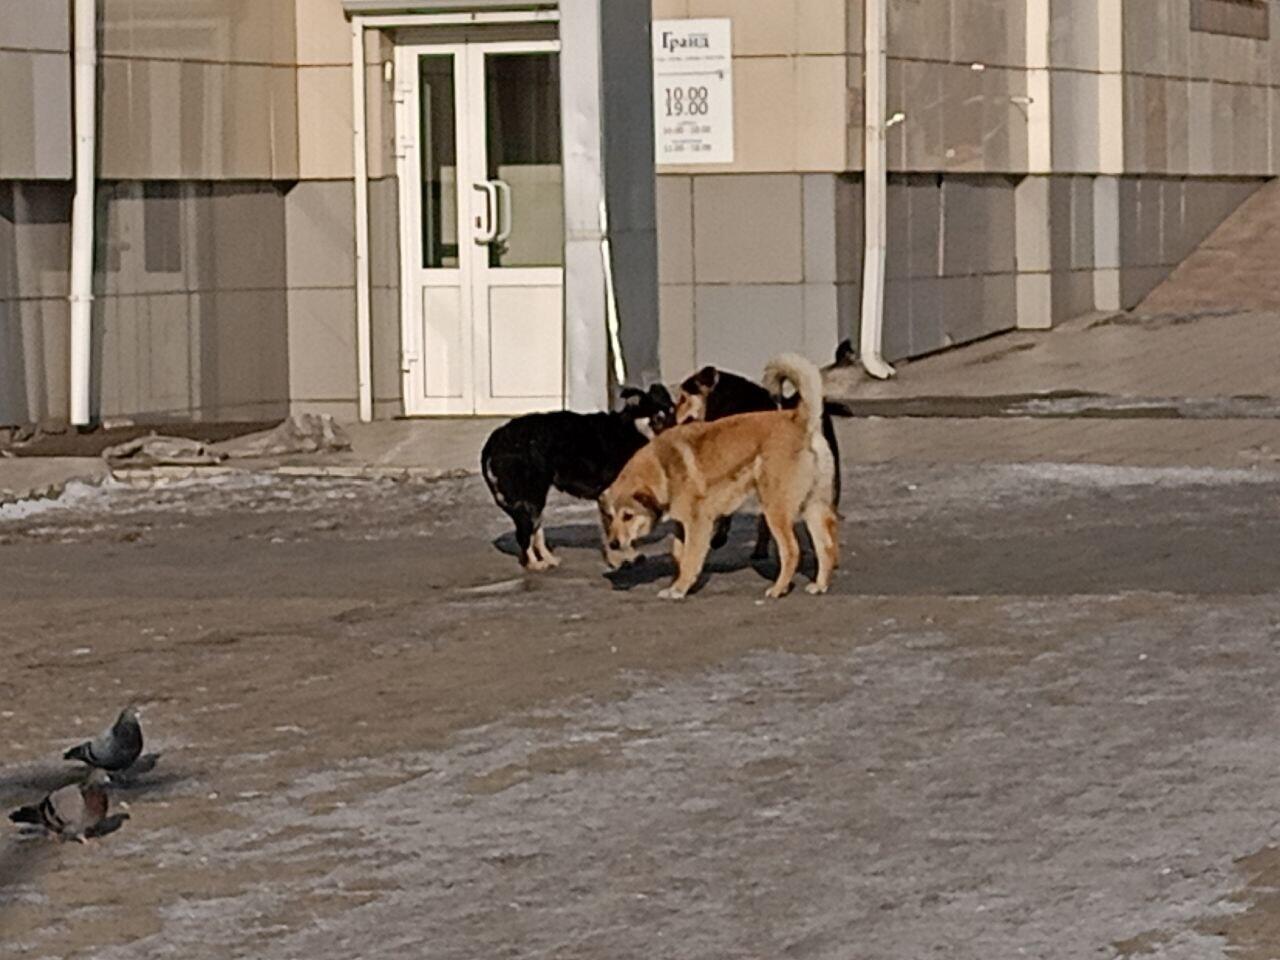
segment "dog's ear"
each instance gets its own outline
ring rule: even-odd
[[[698,387],[708,392],[714,389],[718,383],[719,377],[719,371],[713,366],[707,365],[699,371],[691,378]]]
[[[662,511],[655,497],[647,491],[640,491],[635,494],[636,501],[654,516],[660,518]]]
[[[838,367],[853,366],[857,361],[857,355],[853,345],[851,339],[845,339],[840,342],[836,349],[833,367]]]
[[[648,393],[648,397],[662,409],[671,409],[674,405],[674,401],[668,388],[663,383],[655,383],[649,387]]]
[[[637,388],[626,386],[620,390],[620,398],[625,409],[637,407],[646,397],[645,392]]]

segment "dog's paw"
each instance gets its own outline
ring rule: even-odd
[[[786,596],[791,590],[791,584],[781,585],[776,584],[765,590],[765,596],[770,599],[780,599]]]
[[[680,600],[685,598],[686,594],[684,591],[674,587],[667,587],[659,591],[658,598],[665,600]]]
[[[815,582],[810,582],[805,588],[807,594],[814,595],[818,595],[827,594],[829,587]]]
[[[551,570],[558,566],[560,562],[559,558],[547,558],[530,559],[525,566],[527,571],[534,572],[546,572]]]
[[[549,553],[542,558],[544,569],[554,569],[559,567],[562,561],[561,558],[553,554]]]

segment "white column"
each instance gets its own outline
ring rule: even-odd
[[[1017,186],[1015,194],[1017,278],[1017,326],[1022,329],[1048,329],[1052,324],[1052,290],[1050,268],[1049,176],[1052,172],[1052,110],[1050,60],[1050,0],[1027,0],[1026,9],[1028,176]]]
[[[371,307],[370,300],[371,281],[369,255],[368,172],[366,134],[366,87],[364,45],[365,26],[361,17],[352,17],[350,30],[352,69],[354,201],[355,209],[355,271],[358,412],[360,422],[371,422],[372,414]]]
[[[70,422],[80,427],[90,422],[91,359],[92,345],[91,322],[95,236],[96,148],[97,0],[76,0],[74,11],[74,63],[75,191],[73,201],[70,276],[70,361],[69,381]]]
[[[1121,175],[1124,171],[1124,108],[1123,63],[1124,14],[1122,4],[1109,0],[1098,0],[1098,16],[1099,108],[1098,113],[1099,173]]]
[[[894,369],[882,356],[887,234],[887,145],[886,141],[888,0],[866,0],[864,8],[865,25],[864,46],[865,81],[864,100],[864,239],[862,304],[860,335],[860,362],[869,375],[883,380],[894,375]]]
[[[1028,154],[1028,173],[1047,174],[1052,173],[1052,115],[1050,66],[1050,27],[1051,21],[1050,0],[1027,0],[1026,15]],[[1118,0],[1099,0],[1103,5],[1113,3],[1118,7]]]
[[[608,408],[608,329],[606,317],[606,288],[602,256],[601,204],[604,200],[603,143],[601,112],[601,41],[600,0],[560,0],[561,83],[565,234],[564,271],[565,353],[565,408],[580,412],[592,412]]]
[[[1099,146],[1098,169],[1100,174],[1094,185],[1095,268],[1094,281],[1095,307],[1099,310],[1117,310],[1121,308],[1119,177],[1125,170],[1123,59],[1124,14],[1122,4],[1106,0],[1098,0],[1098,55],[1099,69],[1098,142]]]

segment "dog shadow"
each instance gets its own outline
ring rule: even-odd
[[[548,545],[554,551],[561,549],[585,549],[599,552],[601,548],[601,532],[599,524],[566,524],[557,526],[543,526],[543,532]],[[499,551],[513,557],[520,557],[520,551],[514,532],[509,531],[495,538],[492,543]]]
[[[775,548],[771,546],[769,556],[761,558],[754,556],[757,533],[757,515],[744,513],[733,516],[726,544],[708,555],[703,572],[692,592],[699,590],[710,575],[734,573],[750,568],[766,581],[776,580],[779,569]],[[663,551],[653,550],[638,561],[604,574],[614,590],[624,591],[674,578],[677,568],[670,554],[669,540],[674,534],[674,525],[663,523],[636,545],[643,549],[661,546]],[[598,524],[567,524],[544,528],[547,543],[553,550],[580,549],[599,552],[601,548],[601,532]],[[816,562],[808,536],[802,525],[797,525],[802,555],[798,574],[811,579],[816,573]],[[513,532],[507,532],[492,540],[493,545],[502,553],[518,559],[520,552]]]
[[[711,575],[735,573],[750,568],[766,581],[776,580],[779,570],[779,562],[773,547],[767,557],[754,556],[757,534],[757,517],[752,514],[738,514],[733,517],[727,542],[720,548],[709,553],[701,575],[690,592],[695,593],[704,586]],[[672,555],[668,552],[661,555],[648,555],[638,562],[604,574],[615,590],[623,591],[673,578],[678,571]],[[798,574],[811,578],[816,572],[816,561],[807,545],[807,536],[800,533],[802,557]],[[673,533],[671,526],[666,524],[645,543],[656,542]]]

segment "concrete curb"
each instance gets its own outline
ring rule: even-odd
[[[93,485],[101,484],[110,475],[106,464],[95,458],[78,458],[40,459],[11,458],[0,461],[0,506],[32,500],[58,498],[70,483],[77,482]]]
[[[284,465],[273,467],[216,465],[212,466],[166,466],[113,468],[109,473],[113,480],[135,487],[144,487],[161,483],[232,476],[270,476],[293,479],[342,479],[410,481],[427,482],[463,478],[476,475],[478,471],[465,469],[447,469],[423,467],[401,467],[358,465]]]

